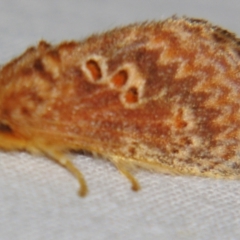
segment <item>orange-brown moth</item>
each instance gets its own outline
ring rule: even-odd
[[[93,35],[80,42],[64,42],[54,47],[42,40],[37,47],[31,47],[22,55],[1,68],[0,77],[0,147],[5,150],[26,150],[32,153],[43,153],[65,167],[77,177],[81,185],[80,193],[83,197],[87,192],[87,186],[81,173],[66,156],[70,150],[84,150],[101,156],[111,161],[131,182],[134,190],[139,189],[139,184],[130,172],[131,168],[138,167],[155,170],[165,173],[184,174],[221,178],[236,179],[240,178],[240,40],[233,34],[203,20],[173,17],[164,21],[135,24],[114,29],[105,33]]]

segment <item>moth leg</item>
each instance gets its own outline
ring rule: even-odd
[[[79,195],[83,197],[87,194],[88,190],[88,188],[85,180],[82,173],[77,169],[73,163],[63,154],[60,152],[51,149],[46,152],[46,149],[44,152],[52,158],[58,163],[65,167],[68,170],[76,177],[80,185]]]
[[[138,181],[126,168],[127,167],[124,167],[122,163],[120,164],[121,163],[116,163],[114,160],[114,163],[117,168],[120,172],[122,174],[130,181],[132,186],[132,190],[137,191],[141,189],[140,185]]]
[[[79,194],[79,195],[83,197],[86,196],[87,192],[88,192],[88,188],[85,180],[82,173],[80,172],[70,160],[66,159],[66,163],[65,161],[64,164],[60,163],[64,166],[77,178],[80,185]]]

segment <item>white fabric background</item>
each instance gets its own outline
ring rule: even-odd
[[[140,171],[136,174],[142,186],[142,190],[137,193],[131,191],[128,181],[118,173],[109,162],[88,156],[74,155],[74,161],[84,174],[87,180],[90,191],[89,195],[83,199],[77,196],[78,183],[65,169],[46,158],[33,156],[22,152],[6,153],[0,151],[0,239],[28,240],[37,239],[65,240],[72,239],[92,239],[96,240],[109,239],[240,239],[240,181],[228,181],[190,177],[175,177],[144,171]],[[216,24],[226,27],[240,35],[240,2],[236,0],[203,0],[199,1],[193,0],[147,0],[117,0],[113,1],[107,0],[98,1],[56,0],[52,1],[46,0],[37,1],[23,0],[0,0],[0,64],[4,63],[25,50],[29,45],[36,44],[38,40],[42,38],[56,43],[65,39],[80,39],[94,32],[101,31],[132,22],[150,19],[163,19],[174,14],[205,18]]]

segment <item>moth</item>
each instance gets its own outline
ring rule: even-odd
[[[82,173],[73,165],[67,154],[71,151],[86,151],[102,157],[112,162],[120,172],[129,179],[135,191],[141,187],[130,171],[135,168],[143,168],[169,174],[193,175],[217,178],[240,179],[240,40],[233,34],[204,20],[175,16],[162,21],[156,21],[132,24],[124,27],[120,27],[101,34],[96,34],[78,42],[70,41],[54,46],[42,40],[37,46],[28,48],[24,53],[1,68],[0,73],[0,148],[4,150],[25,150],[31,153],[44,154],[66,168],[75,175],[81,186],[79,195],[84,196],[88,190]]]

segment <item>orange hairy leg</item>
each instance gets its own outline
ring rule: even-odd
[[[41,141],[29,141],[29,139],[25,139],[20,136],[22,135],[17,134],[17,132],[11,129],[6,125],[1,124],[0,127],[0,136],[1,148],[5,150],[26,150],[32,153],[43,153],[51,158],[61,165],[68,169],[78,180],[80,184],[81,187],[79,192],[80,196],[84,196],[86,195],[88,191],[86,183],[84,178],[80,171],[76,168],[72,162],[62,153],[54,148],[55,147],[44,146],[41,142]]]
[[[240,173],[240,41],[235,35],[203,20],[173,17],[161,22],[147,22],[114,29],[106,33],[93,35],[83,41],[75,42],[66,42],[53,46],[43,41],[36,47],[29,48],[25,53],[0,69],[0,148],[7,150],[26,150],[32,153],[44,153],[64,166],[77,177],[81,185],[80,195],[86,194],[87,188],[83,177],[67,157],[67,152],[81,150],[86,151],[110,160],[131,183],[134,190],[140,189],[139,184],[129,171],[134,167],[140,167],[166,173],[230,179],[240,179]]]
[[[81,187],[79,191],[80,196],[84,196],[87,194],[88,190],[86,182],[82,174],[66,156],[60,152],[57,151],[52,149],[45,148],[44,147],[43,152],[47,150],[46,155],[50,157],[66,168],[77,178],[79,183]]]
[[[42,143],[44,142],[35,137],[34,140],[25,139],[20,136],[17,132],[12,130],[8,125],[2,124],[0,126],[0,138],[1,148],[5,150],[26,150],[32,153],[36,154],[43,153],[64,167],[76,177],[80,185],[79,195],[83,197],[88,193],[88,188],[85,180],[80,170],[75,167],[74,165],[62,151],[56,149],[63,149],[67,146],[60,148],[60,144],[56,144],[58,141],[51,143],[48,146]],[[126,168],[127,164],[123,164],[116,161],[112,161],[119,171],[130,181],[132,185],[132,189],[136,191],[140,189],[139,183]],[[91,151],[96,153],[95,149]]]

